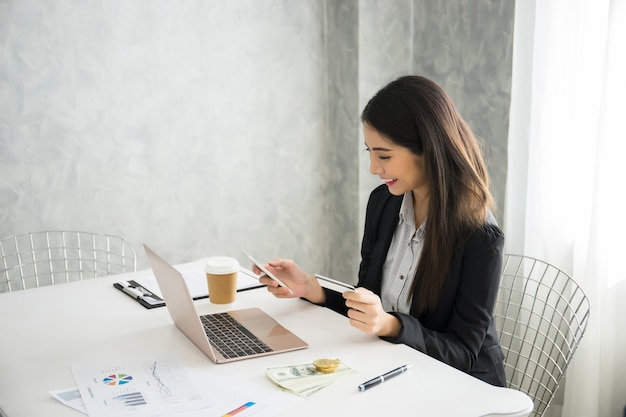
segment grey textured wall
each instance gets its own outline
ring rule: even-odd
[[[144,241],[175,263],[215,254],[230,254],[245,262],[240,249],[246,249],[262,260],[278,256],[293,257],[311,272],[322,272],[353,282],[358,266],[364,205],[370,190],[380,182],[369,174],[358,117],[361,108],[377,89],[400,74],[419,73],[433,78],[447,88],[474,129],[490,146],[489,162],[498,201],[503,202],[514,1],[499,0],[232,0],[228,1],[102,0],[0,0],[0,237],[28,231],[57,229],[98,231],[123,235],[139,250]],[[140,255],[139,267],[148,266]]]
[[[414,15],[415,39],[415,52],[413,58],[414,72],[426,74],[444,86],[454,100],[463,116],[469,123],[475,135],[482,139],[492,182],[492,190],[496,198],[499,210],[496,214],[501,225],[503,217],[506,174],[507,145],[512,69],[513,26],[515,2],[508,0],[487,0],[434,2],[426,0],[417,1]]]
[[[366,0],[361,3],[360,58],[361,108],[378,88],[392,79],[407,72],[426,76],[441,84],[452,97],[460,112],[483,143],[492,181],[492,188],[499,210],[504,210],[504,201],[507,159],[507,143],[512,62],[513,27],[515,0],[391,0]],[[361,157],[361,199],[367,198],[367,189],[375,184],[367,173],[367,154]],[[497,216],[502,224],[502,212],[498,211]]]
[[[324,7],[319,1],[151,1],[85,1],[1,0],[0,5],[0,235],[45,229],[71,229],[105,231],[127,237],[138,250],[145,241],[174,263],[215,254],[230,254],[246,262],[240,251],[245,248],[262,260],[279,255],[299,258],[309,269],[329,262],[321,248],[328,247],[328,237],[319,225],[328,220],[321,200],[325,194],[326,180],[318,174],[320,165],[328,165],[322,140],[325,135],[325,59],[323,39]],[[140,266],[148,266],[141,255]]]

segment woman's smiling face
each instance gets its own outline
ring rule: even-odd
[[[385,183],[392,194],[397,195],[402,195],[407,192],[414,191],[414,195],[419,196],[426,196],[428,193],[428,186],[427,179],[424,167],[424,158],[413,153],[407,148],[397,145],[392,142],[366,123],[364,123],[363,128],[366,147],[370,154],[370,172],[375,175],[378,175]]]

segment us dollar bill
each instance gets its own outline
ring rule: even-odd
[[[273,383],[285,390],[290,391],[301,396],[307,397],[311,395],[345,375],[355,372],[356,371],[341,361],[335,372],[327,373],[318,371],[315,366],[311,363],[300,364],[266,368],[266,375]]]

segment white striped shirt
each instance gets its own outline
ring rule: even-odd
[[[414,280],[415,273],[423,246],[426,220],[417,229],[415,222],[412,192],[404,193],[404,195],[399,215],[399,219],[383,268],[381,298],[383,309],[388,312],[397,312],[409,314],[412,299],[409,293]]]

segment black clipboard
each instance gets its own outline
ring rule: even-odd
[[[156,308],[165,306],[165,301],[160,297],[134,280],[127,280],[115,282],[112,286],[138,302],[139,304],[148,309]],[[240,292],[257,288],[265,287],[265,285],[259,282],[256,284],[243,286],[237,288],[237,292]],[[194,296],[192,300],[197,300],[209,298],[209,294],[208,293],[198,296]],[[254,275],[250,272],[240,269],[239,272],[250,276]]]

